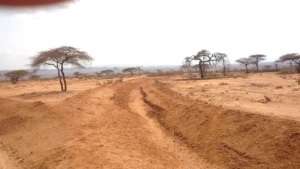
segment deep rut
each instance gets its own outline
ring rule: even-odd
[[[34,121],[44,121],[40,123],[33,123],[33,121],[27,121],[33,128],[18,128],[18,132],[13,133],[13,136],[21,139],[11,141],[11,135],[0,135],[2,139],[7,139],[6,144],[11,147],[13,147],[24,160],[18,168],[14,161],[9,160],[7,155],[0,152],[0,169],[30,169],[35,168],[40,169],[44,168],[59,169],[71,168],[82,169],[161,169],[215,169],[216,167],[199,158],[197,154],[192,151],[160,125],[155,118],[148,115],[148,109],[151,109],[144,102],[144,97],[140,90],[141,85],[149,88],[151,84],[146,82],[141,84],[139,80],[125,83],[113,84],[83,92],[71,98],[70,97],[49,110],[47,106],[38,106],[34,108],[37,116],[33,116],[33,109],[27,109],[22,107],[23,114],[16,112],[20,116],[32,115]],[[41,129],[38,139],[34,132],[29,131],[35,130]],[[32,152],[25,157],[26,151]],[[44,116],[38,116],[43,112]]]
[[[135,89],[130,93],[129,102],[129,107],[131,110],[131,112],[139,114],[145,121],[145,126],[150,132],[151,137],[153,142],[166,151],[173,154],[175,156],[176,160],[180,161],[179,166],[178,164],[177,168],[188,169],[200,169],[217,168],[210,165],[209,165],[204,161],[198,157],[195,153],[189,150],[183,143],[176,139],[176,137],[166,134],[166,132],[154,118],[149,117],[147,110],[150,108],[146,106],[144,102],[143,95],[142,95],[140,90],[139,89]]]
[[[241,168],[250,169],[263,168],[276,169],[281,168],[290,169],[299,168],[300,126],[298,122],[243,112],[229,110],[185,97],[170,89],[167,85],[152,79],[138,79],[119,83],[110,84],[83,92],[75,96],[66,99],[52,106],[38,102],[34,103],[8,100],[4,99],[0,100],[0,120],[2,127],[2,133],[0,133],[0,140],[3,145],[12,149],[13,154],[0,147],[0,169],[89,169],[204,169],[227,168]]]
[[[119,85],[115,90],[114,100],[115,104],[122,108],[126,110],[131,114],[137,115],[140,117],[134,120],[141,121],[143,132],[141,133],[136,133],[136,134],[148,139],[152,146],[152,149],[156,151],[157,154],[161,154],[161,157],[159,163],[164,163],[165,158],[169,160],[168,165],[164,165],[163,164],[164,168],[181,169],[214,169],[219,167],[214,166],[199,158],[197,154],[193,152],[183,143],[178,139],[169,131],[165,130],[150,112],[151,107],[144,103],[144,95],[142,92],[142,87],[150,88],[153,82],[144,81],[144,83],[139,83],[135,82]],[[148,166],[149,168],[153,168],[153,166]],[[142,135],[146,133],[147,135]]]

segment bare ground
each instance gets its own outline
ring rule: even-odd
[[[254,113],[244,110],[233,109],[208,103],[202,100],[185,95],[186,90],[177,90],[182,86],[175,86],[172,79],[137,78],[111,84],[99,85],[99,81],[71,81],[71,93],[63,94],[53,92],[54,83],[48,81],[40,82],[26,82],[23,87],[0,84],[0,153],[0,168],[27,169],[109,168],[165,169],[163,168],[180,169],[250,168],[291,169],[300,168],[300,125],[298,120],[261,113]],[[49,87],[39,92],[41,88],[40,84]]]
[[[298,74],[283,75],[271,73],[258,73],[256,74],[244,75],[239,77],[207,80],[185,80],[181,77],[177,78],[172,78],[163,81],[171,84],[172,89],[186,96],[220,106],[227,108],[255,113],[264,114],[274,116],[279,116],[282,118],[287,118],[300,121],[300,84],[298,84],[298,80],[300,80],[300,75]]]

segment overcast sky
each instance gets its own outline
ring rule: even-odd
[[[150,0],[111,0],[107,1],[97,0],[82,0],[75,3],[55,9],[44,9],[20,11],[10,11],[6,9],[0,9],[0,69],[13,69],[28,68],[30,58],[42,50],[67,45],[73,46],[88,52],[95,60],[91,66],[112,65],[175,65],[181,64],[184,57],[195,54],[202,49],[207,49],[213,52],[224,52],[228,54],[232,62],[241,57],[246,57],[251,54],[262,53],[268,55],[268,61],[276,60],[280,55],[290,52],[300,52],[300,24],[299,20],[300,12],[300,0]]]

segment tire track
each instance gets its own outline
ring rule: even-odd
[[[184,169],[217,169],[217,167],[211,165],[204,161],[205,160],[200,159],[198,155],[187,148],[183,143],[176,139],[176,137],[171,137],[170,135],[166,134],[167,131],[161,127],[159,123],[153,118],[149,117],[149,115],[146,109],[147,109],[147,105],[145,105],[144,101],[143,96],[140,89],[136,88],[130,93],[129,106],[132,112],[139,114],[144,119],[146,124],[145,125],[146,127],[150,132],[152,140],[158,146],[168,152],[174,154],[176,160],[180,162],[177,167],[177,168]]]

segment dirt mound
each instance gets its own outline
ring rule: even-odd
[[[27,119],[25,117],[15,116],[11,116],[13,117],[9,117],[5,119],[2,119],[0,122],[0,135],[6,134],[10,132],[10,131],[17,130],[17,128],[21,127],[23,123],[25,123]]]
[[[51,103],[42,96],[30,95],[21,99],[14,97],[10,99],[0,98],[0,168],[44,169],[81,168],[110,168],[119,169],[130,168],[147,169],[151,168],[160,169],[189,169],[244,168],[248,169],[261,168],[275,169],[280,168],[299,168],[300,144],[300,127],[299,122],[290,120],[243,112],[239,111],[229,110],[185,97],[171,90],[164,84],[146,78],[127,81],[122,83],[108,84],[104,86],[86,90],[69,97],[64,97],[53,95],[56,101]],[[31,100],[33,96],[38,100]]]
[[[26,93],[15,96],[16,97],[18,97],[24,99],[29,99],[41,97],[51,97],[59,95],[60,95],[64,94],[59,91],[52,91],[50,92],[36,92]]]
[[[189,151],[187,147],[164,135],[159,125],[152,123],[147,116],[142,115],[144,111],[143,101],[139,91],[139,84],[130,82],[122,84],[110,85],[85,91],[74,96],[67,98],[56,104],[49,104],[41,102],[26,102],[4,99],[0,101],[0,110],[5,110],[0,112],[0,122],[3,121],[5,125],[0,136],[0,157],[10,157],[5,160],[0,160],[0,168],[13,165],[23,169],[55,169],[74,168],[79,169],[92,168],[135,169],[147,169],[151,168],[162,169],[170,168],[171,169],[217,169],[217,167],[211,165],[199,159],[198,155]]]
[[[157,81],[152,87],[144,86],[143,91],[144,99],[151,109],[149,112],[155,115],[160,123],[172,133],[174,133],[188,144],[193,150],[211,162],[231,168],[258,169],[256,168],[283,169],[291,169],[300,168],[300,123],[297,121],[244,112],[224,109],[223,107],[213,106],[203,102],[190,99],[170,90],[168,86]]]
[[[25,102],[8,99],[4,99],[0,98],[0,145],[1,143],[0,151],[4,157],[7,156],[14,163],[18,164],[19,168],[31,169],[34,168],[41,168],[47,162],[58,158],[50,158],[57,152],[57,148],[64,144],[70,134],[65,125],[69,122],[60,116],[44,103],[40,101],[32,102]],[[8,161],[3,161],[2,167],[7,165]],[[48,166],[52,166],[56,163],[51,163],[53,164]],[[4,151],[7,154],[3,154]]]

